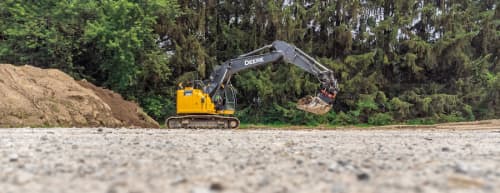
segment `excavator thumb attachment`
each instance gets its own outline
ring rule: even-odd
[[[311,96],[307,96],[305,97],[300,99],[297,103],[297,108],[301,110],[320,115],[324,114],[330,111],[332,107],[332,105],[324,101],[319,97],[315,96],[316,97]]]

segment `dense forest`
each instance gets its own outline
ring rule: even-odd
[[[297,46],[333,70],[339,81],[340,92],[330,113],[321,116],[305,113],[295,108],[295,102],[303,96],[317,92],[318,84],[315,78],[291,64],[278,63],[248,70],[233,77],[232,82],[238,90],[237,116],[244,122],[255,123],[330,124],[336,125],[365,123],[378,125],[399,122],[414,124],[500,118],[500,9],[498,0],[326,0],[322,1],[266,0],[93,0],[1,0],[0,5],[0,63],[28,64],[44,68],[58,68],[78,79],[84,79],[118,92],[127,98],[136,101],[152,116],[163,123],[164,118],[175,113],[175,91],[178,82],[196,78],[205,79],[214,66],[239,55],[278,40],[284,40]]]

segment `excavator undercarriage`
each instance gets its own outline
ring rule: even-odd
[[[235,117],[229,117],[217,115],[186,115],[182,116],[178,116],[170,117],[166,120],[166,124],[168,128],[173,129],[178,129],[180,128],[189,129],[235,129],[239,127],[240,121]]]

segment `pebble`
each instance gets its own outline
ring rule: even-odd
[[[17,162],[19,158],[20,157],[16,154],[13,154],[9,155],[9,161],[12,162]]]
[[[215,182],[210,185],[210,190],[215,191],[220,191],[224,190],[224,187],[221,183]]]
[[[337,170],[338,166],[336,163],[333,163],[331,164],[330,165],[328,168],[328,171],[333,172],[335,172]]]
[[[204,187],[197,187],[192,189],[191,189],[190,193],[211,193],[213,192],[209,189]]]
[[[186,178],[181,176],[177,176],[171,183],[171,185],[176,185],[184,183],[188,182],[187,181],[187,179]]]
[[[367,173],[364,172],[362,173],[357,174],[357,179],[360,181],[367,181],[371,178],[370,177]]]
[[[44,141],[48,140],[48,137],[45,135],[41,136],[40,139]]]
[[[463,163],[459,162],[455,164],[453,168],[456,173],[466,174],[467,173],[469,169],[468,166]]]
[[[335,183],[332,185],[331,192],[332,193],[345,193],[346,191],[346,187],[341,183]]]
[[[270,183],[270,178],[268,177],[264,177],[257,183],[258,187],[262,187],[261,188],[269,185]]]
[[[33,179],[33,174],[27,172],[21,171],[19,172],[17,172],[16,175],[14,183],[18,185],[23,185],[29,182]]]
[[[344,166],[348,165],[349,162],[347,161],[342,160],[338,160],[337,162],[340,166]]]

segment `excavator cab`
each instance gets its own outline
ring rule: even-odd
[[[214,102],[216,110],[217,110],[218,114],[232,114],[234,113],[230,113],[235,111],[236,103],[236,93],[234,88],[231,84],[227,84],[225,87],[220,89],[212,98]]]

